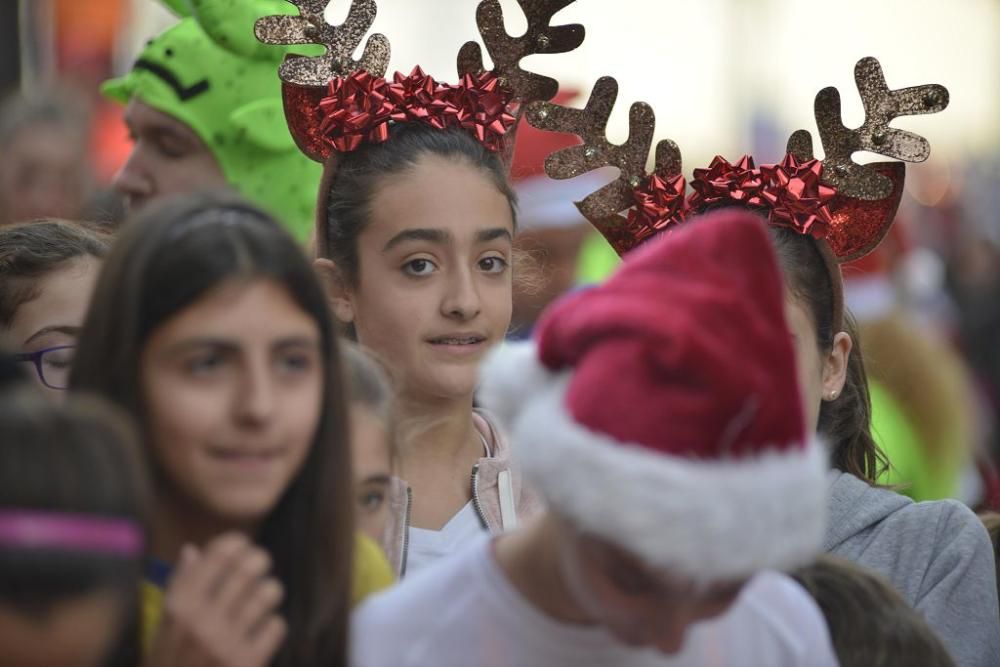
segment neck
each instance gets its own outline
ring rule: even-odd
[[[594,624],[594,620],[578,603],[571,592],[559,563],[559,527],[551,514],[546,513],[533,520],[521,529],[496,538],[496,558],[501,569],[518,592],[534,607],[556,621],[575,624]]]
[[[152,534],[150,554],[153,558],[168,563],[176,562],[182,547],[188,544],[201,548],[213,539],[227,532],[241,532],[251,537],[256,531],[256,525],[237,523],[223,520],[188,501],[174,497],[173,494],[164,493],[158,495],[152,522]]]
[[[407,461],[438,462],[451,462],[457,459],[466,460],[473,451],[477,458],[481,455],[482,447],[472,419],[473,402],[471,396],[454,399],[433,399],[401,395],[394,407],[398,424],[403,435],[399,444],[400,459],[405,469]]]

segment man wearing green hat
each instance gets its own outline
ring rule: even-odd
[[[279,218],[299,240],[306,240],[312,227],[321,166],[303,155],[296,147],[285,123],[277,69],[287,50],[257,42],[253,26],[259,16],[295,13],[295,8],[283,0],[163,0],[182,20],[147,43],[128,75],[106,82],[101,90],[108,96],[127,105],[124,118],[135,143],[129,159],[114,180],[116,187],[134,208],[163,195],[229,185]]]

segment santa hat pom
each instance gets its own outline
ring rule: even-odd
[[[550,387],[556,376],[540,362],[536,344],[531,341],[505,342],[492,351],[485,360],[481,369],[481,384],[478,395],[483,407],[492,414],[508,429],[512,427],[525,406],[531,403],[532,398]]]

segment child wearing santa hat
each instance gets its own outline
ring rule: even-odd
[[[804,592],[781,574],[763,571],[803,565],[818,551],[824,531],[825,459],[821,447],[807,435],[797,383],[794,351],[785,318],[782,281],[764,224],[751,213],[728,211],[651,241],[633,254],[605,285],[565,297],[542,317],[534,343],[508,347],[488,363],[484,399],[507,421],[524,474],[544,494],[549,510],[514,533],[482,541],[363,605],[353,622],[353,652],[357,665],[509,665],[518,667],[572,665],[835,665],[836,661],[820,611]]]

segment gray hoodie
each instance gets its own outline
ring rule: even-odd
[[[889,490],[872,487],[852,475],[834,471],[830,475],[831,489],[829,521],[824,547],[827,551],[855,562],[883,575],[925,619],[942,640],[959,667],[1000,667],[1000,628],[994,555],[988,534],[979,520],[965,505],[951,500],[919,503]]]

